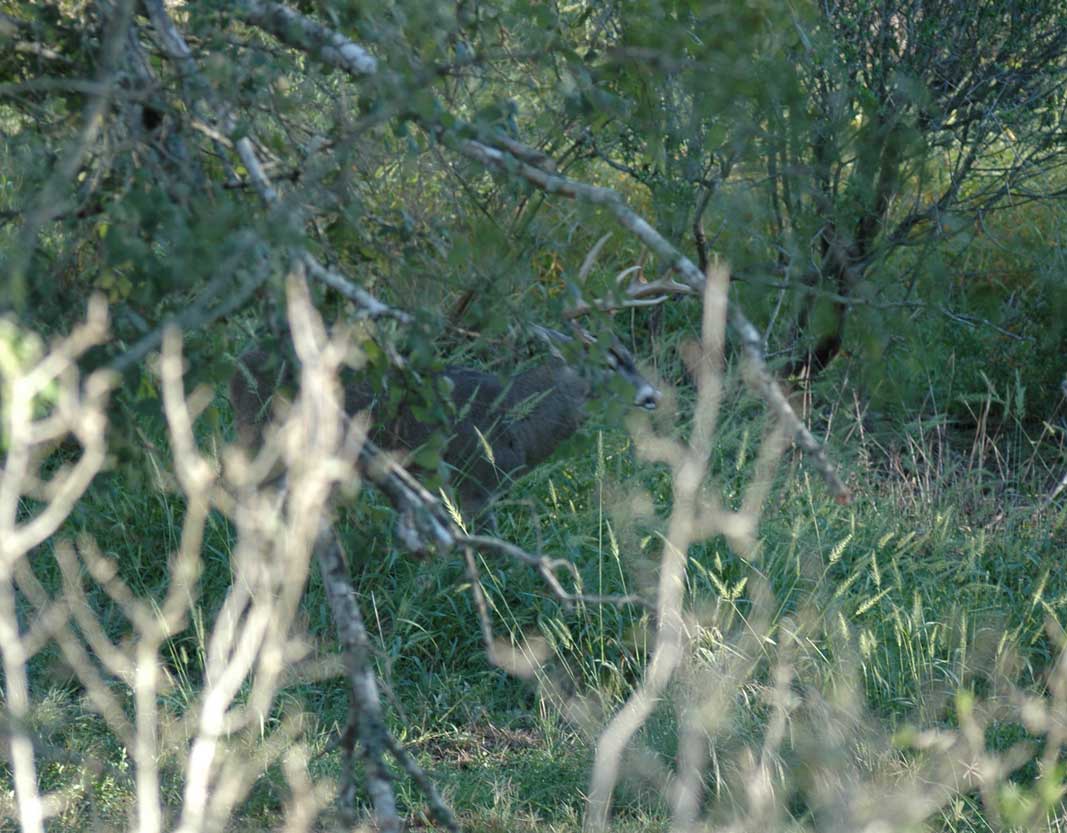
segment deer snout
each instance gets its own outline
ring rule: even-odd
[[[648,383],[637,386],[634,401],[634,405],[649,411],[656,409],[662,395],[660,391]]]

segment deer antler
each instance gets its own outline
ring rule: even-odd
[[[611,312],[619,309],[654,306],[664,302],[670,297],[679,295],[698,296],[699,292],[689,285],[676,281],[670,276],[674,271],[673,265],[661,278],[650,282],[644,277],[644,251],[638,263],[623,270],[616,275],[615,284],[618,288],[625,284],[616,299],[597,298],[587,302],[582,293],[582,289],[598,255],[610,237],[609,233],[601,237],[594,245],[584,260],[578,274],[576,301],[564,313],[564,317],[572,321],[594,311]]]

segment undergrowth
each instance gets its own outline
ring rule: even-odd
[[[712,666],[747,626],[749,578],[756,571],[768,579],[777,603],[776,627],[797,643],[796,684],[830,692],[858,685],[867,717],[890,737],[911,727],[952,726],[961,692],[987,698],[1003,696],[1008,684],[1039,691],[1059,648],[1067,607],[1063,502],[1042,503],[1064,463],[1062,429],[982,422],[967,437],[936,412],[894,432],[872,427],[866,416],[842,404],[815,417],[848,475],[857,497],[850,506],[836,506],[797,453],[787,453],[761,520],[759,549],[745,563],[719,538],[691,550],[688,595],[701,628],[695,657]],[[398,548],[391,531],[392,513],[381,499],[368,491],[340,510],[338,523],[372,635],[393,730],[430,772],[470,830],[578,829],[593,740],[573,718],[575,703],[609,712],[625,699],[648,657],[649,615],[632,605],[566,607],[551,597],[541,580],[521,565],[482,556],[479,567],[498,639],[547,653],[532,680],[512,678],[488,664],[460,557],[416,562]],[[626,433],[600,431],[595,420],[582,440],[519,483],[497,508],[501,534],[527,548],[572,559],[582,591],[600,594],[654,592],[657,550],[671,492],[667,473],[637,460]],[[33,665],[45,785],[64,782],[65,768],[92,760],[56,829],[84,829],[88,813],[102,823],[122,820],[133,790],[126,759],[55,654],[44,653]],[[69,525],[96,538],[138,590],[157,596],[167,579],[166,563],[179,538],[183,507],[176,496],[162,488],[131,489],[116,475],[100,479]],[[328,608],[316,573],[305,596],[306,628],[322,659],[297,670],[263,733],[278,732],[293,717],[312,722],[314,772],[336,776],[340,759],[329,743],[347,719],[347,696],[336,659]],[[200,604],[191,626],[169,642],[170,711],[177,722],[195,705],[204,655],[203,634],[229,581],[230,527],[216,518],[205,542]],[[716,761],[705,786],[711,800],[730,798],[742,774],[729,764],[732,752],[759,745],[766,729],[768,670],[755,656],[751,677],[735,692],[729,722],[715,737]],[[735,384],[719,432],[712,487],[729,506],[738,503],[763,429],[759,407]],[[619,795],[618,830],[658,830],[667,824],[663,807],[652,793],[632,783]],[[279,811],[288,790],[277,767],[251,789],[243,817],[250,830]],[[664,707],[644,729],[640,741],[665,763],[674,752],[674,713]],[[979,802],[967,794],[941,810],[935,822],[950,830],[984,830]],[[1022,725],[1009,721],[988,727],[990,748],[1006,748],[1028,736]],[[100,593],[90,596],[112,638],[121,638],[125,626]],[[59,586],[54,562],[42,552],[33,567],[46,585]],[[404,786],[399,794],[412,820],[424,818],[417,792]],[[798,824],[814,813],[799,790],[789,807]],[[906,768],[904,751],[883,748],[875,757]],[[179,796],[182,772],[164,769],[170,795]],[[799,739],[780,765],[803,768]],[[1023,791],[1036,775],[1031,763],[1013,776]]]

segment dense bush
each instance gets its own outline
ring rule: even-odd
[[[502,829],[606,822],[643,829],[729,824],[765,828],[941,824],[957,830],[1043,823],[1064,789],[1057,728],[1063,706],[1061,519],[1063,346],[1067,337],[1062,224],[1067,13],[1056,0],[760,2],[371,2],[355,4],[132,0],[40,4],[15,0],[0,10],[0,450],[0,635],[10,752],[0,806],[24,827],[124,824],[134,811],[141,829],[333,824],[327,793],[348,814],[368,802],[382,827],[450,820],[425,780],[398,778],[419,770],[387,743],[407,743],[471,826]],[[547,348],[593,375],[617,334],[654,370],[667,395],[655,416],[627,420],[611,397],[591,409],[583,431],[497,503],[497,542],[474,553],[458,519],[377,456],[333,436],[330,376],[369,379],[383,419],[401,410],[448,425],[448,365],[503,375],[544,359],[544,324],[564,330],[572,320],[600,337],[586,355],[573,343]],[[291,420],[253,465],[232,448],[232,413],[222,389],[249,344],[274,353]],[[789,401],[826,444],[856,497],[847,507],[808,437],[784,450],[797,431],[766,367],[795,392]],[[716,295],[700,296],[729,270],[732,339],[720,375]],[[435,491],[445,476],[442,433],[414,458]],[[231,686],[228,673],[257,620],[265,636]],[[436,531],[454,545],[421,562],[407,551]],[[638,776],[616,785],[620,761]]]

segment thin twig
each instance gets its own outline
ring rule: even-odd
[[[556,571],[562,569],[575,574],[576,567],[570,560],[549,557],[531,553],[514,544],[496,537],[480,535],[461,535],[456,541],[458,545],[496,552],[535,568],[552,591],[553,595],[565,604],[581,603],[621,607],[632,605],[645,609],[651,609],[650,603],[637,594],[616,595],[584,594],[572,593],[563,588],[556,575]]]
[[[392,734],[387,732],[385,736],[385,743],[390,752],[401,767],[415,783],[428,802],[430,816],[445,828],[453,833],[459,833],[460,827],[452,811],[423,769],[418,764],[413,757],[396,739]]]

